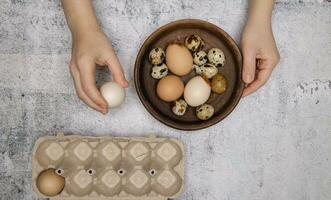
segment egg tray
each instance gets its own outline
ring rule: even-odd
[[[121,200],[155,200],[173,198],[182,192],[183,188],[184,174],[184,149],[183,145],[179,140],[171,138],[144,137],[136,138],[104,136],[106,137],[100,137],[69,135],[58,134],[57,136],[47,136],[39,138],[35,143],[32,155],[32,177],[34,190],[41,196],[46,198],[66,200],[87,199],[97,199],[104,200],[108,199]],[[53,168],[65,178],[65,186],[61,193],[52,197],[46,196],[39,192],[36,183],[38,175],[44,170]]]

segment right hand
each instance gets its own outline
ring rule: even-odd
[[[270,76],[273,70],[279,62],[280,58],[271,27],[271,23],[265,24],[253,21],[248,21],[243,32],[242,37],[241,44],[243,56],[243,76],[242,78],[247,85],[243,92],[243,97],[244,97],[254,92],[260,88],[266,83]]]
[[[111,43],[105,34],[100,30],[89,31],[78,35],[73,35],[72,56],[70,63],[70,71],[73,78],[76,91],[79,98],[92,108],[104,114],[108,113],[108,105],[106,101],[102,96],[100,92],[96,86],[95,73],[96,64],[103,66],[107,66],[112,74],[114,81],[120,84],[124,88],[128,87],[128,83],[124,75],[122,67],[112,47]]]

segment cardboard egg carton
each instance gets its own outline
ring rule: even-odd
[[[103,137],[77,136],[75,135],[65,136],[61,133],[56,136],[47,136],[39,138],[34,145],[32,163],[33,168],[32,173],[33,183],[34,189],[40,196],[53,199],[70,200],[82,199],[83,200],[91,199],[110,200],[159,200],[175,197],[183,191],[184,171],[184,149],[183,145],[179,140],[171,138],[143,137],[138,138],[116,137],[107,136]],[[40,172],[48,168],[53,168],[65,178],[65,186],[61,193],[53,197],[45,196],[39,192],[36,183],[37,178]]]

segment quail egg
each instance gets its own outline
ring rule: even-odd
[[[158,65],[155,65],[152,69],[151,76],[155,79],[160,79],[164,77],[168,74],[168,69],[166,65],[167,64],[162,63]]]
[[[180,116],[184,115],[186,111],[187,107],[187,102],[186,104],[185,100],[181,99],[178,100],[173,102],[172,109],[173,113]]]
[[[212,117],[214,113],[214,109],[213,106],[212,106],[208,104],[204,104],[196,108],[196,114],[198,118],[198,119],[202,120],[206,120]]]
[[[208,57],[206,52],[204,51],[197,51],[199,52],[195,52],[193,55],[193,61],[195,64],[200,66],[206,64],[208,60]]]
[[[162,48],[158,47],[157,47],[153,49],[152,49],[149,55],[149,59],[150,63],[154,65],[158,65],[162,63],[164,61],[165,57],[165,52]]]
[[[224,53],[221,49],[215,48],[213,48],[209,50],[208,54],[208,58],[211,63],[218,67],[220,67],[224,66],[225,62],[225,57]]]
[[[206,64],[202,66],[201,66],[200,70],[201,68],[201,72],[202,76],[203,76],[208,79],[212,78],[212,77],[218,73],[218,70],[216,66],[212,64],[208,63]]]
[[[193,69],[195,70],[196,74],[200,75],[202,72],[201,71],[201,67],[197,65],[193,65]]]
[[[220,94],[226,91],[227,87],[227,81],[223,75],[219,73],[218,73],[212,78],[211,83],[211,87],[213,92]]]
[[[190,35],[185,38],[185,44],[188,49],[193,52],[202,50],[205,45],[205,43],[201,38],[200,36],[196,35]]]

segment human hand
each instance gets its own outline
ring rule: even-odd
[[[70,71],[73,78],[76,91],[79,98],[92,108],[104,114],[108,112],[108,106],[106,100],[102,96],[100,92],[96,87],[95,72],[96,65],[107,66],[112,74],[114,81],[120,84],[124,88],[128,87],[128,83],[124,75],[122,67],[112,47],[111,43],[106,36],[101,30],[90,30],[83,33],[77,34],[73,34],[72,57],[70,63]]]
[[[243,56],[243,80],[247,85],[243,92],[243,97],[244,97],[254,92],[264,85],[270,76],[273,70],[280,60],[280,56],[275,42],[270,23],[261,23],[257,21],[248,21],[244,29],[242,36],[241,45]]]

